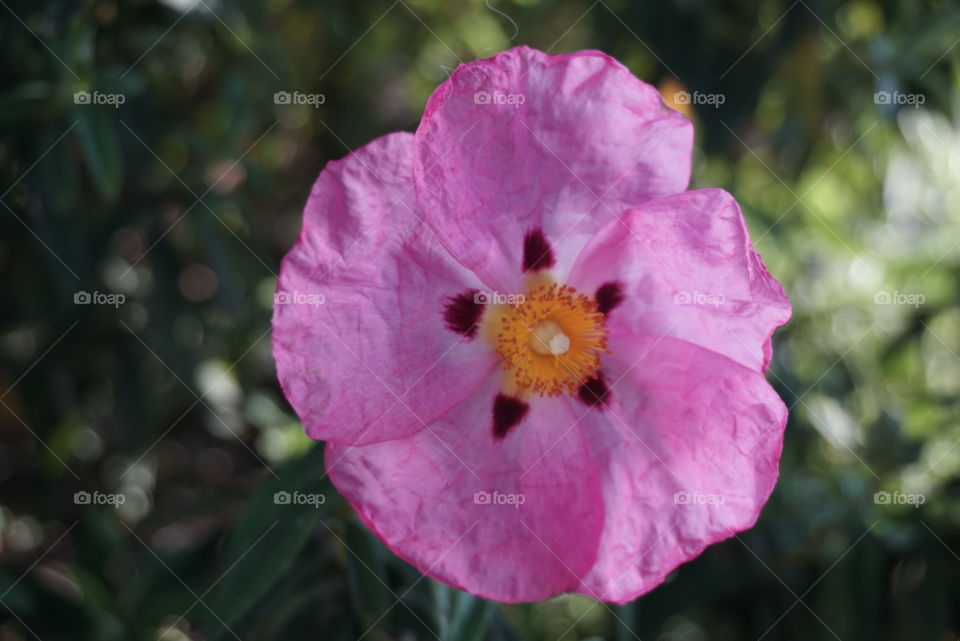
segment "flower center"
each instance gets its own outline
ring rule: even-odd
[[[567,353],[570,347],[570,339],[563,333],[563,329],[554,320],[545,320],[532,329],[529,344],[530,348],[539,355],[561,355]]]
[[[513,383],[522,391],[532,392],[544,396],[557,396],[566,393],[573,394],[596,373],[600,365],[600,355],[606,352],[606,330],[603,313],[599,312],[594,298],[578,293],[574,288],[553,283],[549,284],[534,284],[517,303],[503,306],[494,325],[496,351],[503,360],[505,368]]]

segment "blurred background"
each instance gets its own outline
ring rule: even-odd
[[[0,0],[0,301],[0,641],[229,639],[630,641],[859,640],[955,641],[960,635],[960,288],[960,45],[960,5],[939,0],[508,0],[484,1]],[[757,527],[717,546],[675,572],[662,587],[624,607],[573,596],[515,607],[489,603],[426,580],[376,542],[321,476],[323,452],[304,436],[277,386],[269,345],[269,318],[278,263],[295,238],[309,187],[324,164],[389,131],[415,129],[427,97],[456,65],[522,43],[553,53],[596,47],[614,56],[696,122],[695,186],[722,186],[739,198],[758,249],[793,301],[795,316],[777,335],[770,379],[791,409],[780,482]],[[276,492],[322,494],[323,504],[283,505]]]

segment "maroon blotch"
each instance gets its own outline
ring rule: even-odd
[[[502,439],[518,424],[522,421],[529,409],[529,405],[519,399],[502,394],[498,394],[494,400],[493,411],[493,434],[496,439]]]
[[[595,298],[597,305],[597,310],[605,315],[611,311],[623,301],[622,287],[618,282],[613,281],[602,284],[596,291]]]
[[[541,229],[535,228],[527,232],[524,238],[523,249],[523,271],[527,272],[550,268],[554,266],[555,260],[551,246],[545,237]]]
[[[590,378],[583,383],[578,390],[578,397],[582,402],[591,407],[602,405],[606,405],[610,394],[609,390],[603,378],[602,374],[598,373],[595,377]]]
[[[483,304],[476,298],[480,293],[474,289],[449,298],[444,313],[444,321],[450,330],[471,338],[477,334],[480,318],[483,312]]]

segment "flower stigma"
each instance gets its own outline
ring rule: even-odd
[[[500,357],[506,374],[505,390],[522,395],[558,396],[565,393],[573,394],[599,371],[601,354],[608,353],[605,316],[598,308],[596,300],[568,286],[555,283],[544,274],[529,278],[525,293],[516,303],[499,305],[487,315],[485,333]]]

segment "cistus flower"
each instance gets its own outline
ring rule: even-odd
[[[606,601],[625,602],[658,585],[672,570],[714,543],[752,525],[775,484],[787,411],[762,374],[771,359],[771,333],[790,317],[789,302],[752,247],[739,207],[730,195],[718,189],[687,191],[692,148],[692,123],[663,105],[658,93],[610,57],[593,50],[555,57],[523,47],[461,66],[431,95],[417,132],[385,135],[322,170],[306,206],[300,238],[283,261],[273,322],[274,353],[283,390],[312,438],[326,441],[326,471],[363,520],[395,553],[429,576],[483,597],[509,602],[538,600],[576,591]],[[321,305],[295,304],[307,295],[324,296]]]

